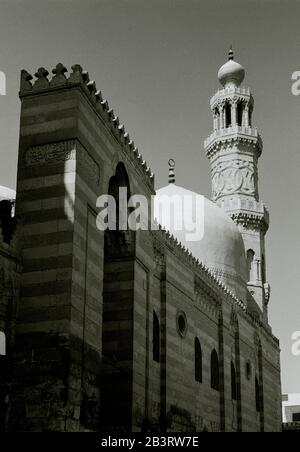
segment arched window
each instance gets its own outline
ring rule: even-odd
[[[213,350],[211,356],[211,388],[215,390],[219,391],[220,385],[220,378],[219,365],[219,361],[218,356],[216,350]]]
[[[243,105],[240,101],[237,106],[237,124],[240,126],[242,126],[243,116]]]
[[[198,338],[195,338],[195,380],[198,382],[202,383],[202,351],[200,342]]]
[[[256,411],[259,412],[261,411],[260,393],[260,388],[259,383],[257,377],[255,379],[255,391],[256,407]]]
[[[232,400],[237,400],[237,385],[236,372],[235,367],[232,361],[231,362],[231,392]]]
[[[160,362],[160,326],[158,318],[154,310],[153,313],[153,360],[157,362]]]
[[[4,332],[2,331],[0,331],[0,355],[5,356],[6,354],[6,336]]]
[[[247,252],[247,265],[248,277],[248,281],[253,281],[255,280],[254,273],[254,262],[255,254],[253,250],[251,249],[250,248]]]
[[[230,127],[232,123],[231,120],[231,105],[228,103],[226,103],[225,110],[225,126],[226,128]]]

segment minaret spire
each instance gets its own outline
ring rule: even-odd
[[[168,163],[169,167],[169,182],[171,185],[171,183],[175,184],[175,160],[173,159],[169,159]]]
[[[234,60],[234,54],[232,45],[231,44],[230,49],[228,53],[228,60]]]

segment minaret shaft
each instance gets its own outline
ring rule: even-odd
[[[220,90],[212,97],[210,105],[213,117],[213,132],[205,142],[205,150],[211,166],[212,184],[212,199],[229,214],[238,226],[243,236],[248,266],[248,289],[263,312],[264,321],[267,321],[267,308],[270,290],[266,279],[265,236],[269,223],[269,215],[265,206],[259,199],[258,176],[258,160],[261,154],[263,145],[257,129],[252,126],[252,116],[254,101],[249,88],[239,87],[244,77],[244,68],[233,60],[233,53],[231,49],[229,56],[229,60],[219,71],[219,79],[224,88]]]

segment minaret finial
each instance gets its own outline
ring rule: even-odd
[[[173,159],[169,159],[168,163],[169,167],[169,183],[175,183],[175,160]]]
[[[231,44],[230,49],[228,53],[228,60],[234,60],[234,54],[232,45]]]

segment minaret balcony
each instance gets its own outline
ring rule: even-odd
[[[225,196],[217,200],[217,205],[227,212],[236,223],[248,228],[251,226],[255,229],[261,229],[264,233],[268,230],[269,224],[269,212],[266,206],[263,202],[254,200],[254,199],[236,196],[229,197]]]
[[[244,87],[235,87],[231,86],[223,89],[218,90],[215,95],[211,98],[210,103],[210,105],[212,109],[216,107],[221,101],[231,100],[234,98],[238,98],[239,100],[243,100],[252,104],[253,104],[253,98],[250,91],[250,88]]]
[[[235,125],[227,128],[215,130],[204,142],[204,146],[208,156],[214,148],[226,143],[235,142],[242,142],[247,143],[254,146],[258,149],[260,155],[262,150],[263,144],[261,137],[256,128],[248,126],[241,126]]]

